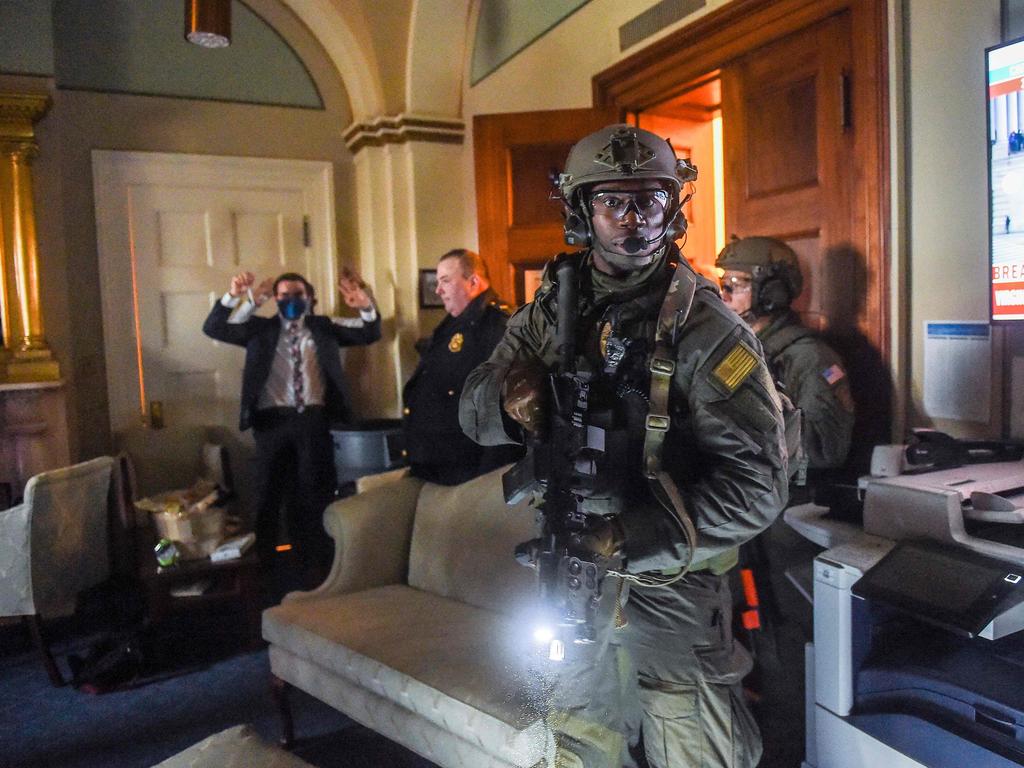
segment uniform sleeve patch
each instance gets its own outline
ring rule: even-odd
[[[834,364],[822,372],[823,377],[830,386],[833,386],[846,376],[845,372],[838,364]]]
[[[754,369],[757,365],[757,357],[743,342],[738,342],[733,348],[711,372],[730,393],[734,392]]]

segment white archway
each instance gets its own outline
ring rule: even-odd
[[[376,288],[378,304],[385,321],[384,339],[368,351],[364,362],[368,379],[375,381],[374,392],[366,393],[373,416],[396,416],[400,410],[401,388],[416,363],[413,341],[422,332],[417,290],[418,269],[433,265],[436,255],[457,245],[473,245],[463,222],[436,216],[436,189],[444,187],[456,201],[465,198],[460,170],[465,163],[464,124],[462,118],[462,93],[470,0],[413,0],[406,44],[408,53],[402,88],[403,102],[398,113],[389,114],[378,56],[386,54],[375,49],[358,1],[343,9],[341,0],[281,0],[306,26],[324,48],[348,92],[354,121],[342,134],[354,157],[356,218],[359,231],[358,267]]]
[[[467,27],[471,0],[415,0],[410,24],[405,91],[406,112],[412,114],[434,115],[462,119],[462,90],[466,48],[469,35]]]
[[[355,123],[369,121],[385,112],[385,100],[379,71],[371,45],[357,34],[353,24],[332,0],[281,0],[307,27],[311,33],[320,43],[335,66],[348,93]]]

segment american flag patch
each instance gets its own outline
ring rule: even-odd
[[[838,382],[846,376],[845,372],[838,364],[834,364],[822,372],[822,376],[830,386],[834,386]]]
[[[716,367],[712,372],[726,388],[730,394],[736,390],[757,365],[757,357],[740,341],[733,348]]]

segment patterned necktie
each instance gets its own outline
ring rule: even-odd
[[[288,326],[289,340],[289,346],[292,362],[292,379],[296,409],[300,414],[304,409],[305,402],[304,395],[304,381],[301,345],[299,333],[299,321],[292,321]]]

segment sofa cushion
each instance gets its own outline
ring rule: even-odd
[[[425,483],[418,499],[409,559],[408,584],[414,587],[479,607],[518,616],[533,599],[536,592],[535,573],[514,561],[513,552],[516,545],[535,536],[535,511],[525,502],[513,507],[505,505],[500,478],[505,469],[499,469],[458,486],[441,486]]]
[[[238,725],[210,736],[152,768],[313,768],[307,762],[275,746],[263,742],[249,725]]]
[[[525,753],[543,755],[546,735],[538,708],[541,698],[529,669],[533,645],[525,634],[527,623],[404,585],[391,585],[349,594],[290,602],[266,610],[263,615],[263,637],[271,643],[398,704],[443,728],[517,765]]]

